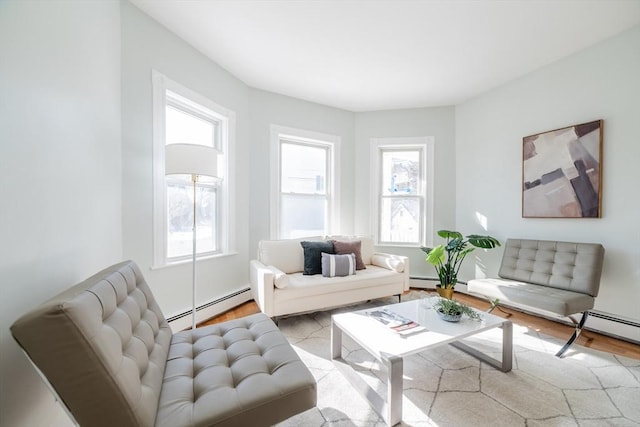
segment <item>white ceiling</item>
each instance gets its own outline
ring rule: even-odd
[[[640,23],[640,0],[371,0],[279,1],[255,0],[130,0],[137,6],[194,47],[250,86],[351,111],[364,111],[448,105],[457,104],[612,36]]]

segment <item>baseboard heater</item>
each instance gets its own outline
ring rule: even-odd
[[[629,320],[617,318],[606,314],[595,311],[589,311],[589,316],[599,318],[617,323],[623,324],[634,327],[640,328],[640,323]]]
[[[595,311],[589,311],[589,317],[594,318],[601,319],[614,324],[623,325],[620,328],[626,328],[627,333],[631,333],[628,337],[626,333],[623,335],[619,333],[612,332],[593,326],[585,327],[586,330],[589,330],[621,340],[640,345],[640,340],[632,338],[631,336],[635,337],[640,337],[640,323],[628,319],[624,319],[607,314]],[[630,331],[629,327],[633,328],[639,332],[637,333],[628,332]],[[617,332],[621,329],[618,329]]]
[[[206,303],[197,307],[196,308],[196,312],[200,311],[218,304],[242,294],[246,292],[250,292],[250,288],[248,286],[247,288],[241,289],[217,299]],[[178,314],[166,319],[171,322],[192,315],[191,310]]]

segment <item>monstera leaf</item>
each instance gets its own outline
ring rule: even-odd
[[[501,245],[495,237],[472,234],[465,237],[460,232],[448,230],[439,230],[437,233],[439,237],[446,239],[446,243],[437,246],[433,248],[421,247],[421,250],[427,254],[426,261],[434,266],[438,275],[441,287],[453,288],[457,282],[457,276],[463,260],[471,252],[476,248],[491,249]]]

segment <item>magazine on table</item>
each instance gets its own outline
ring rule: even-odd
[[[406,334],[418,332],[424,330],[424,328],[416,322],[409,319],[385,308],[381,309],[375,309],[367,312],[367,314],[392,330],[401,334]]]

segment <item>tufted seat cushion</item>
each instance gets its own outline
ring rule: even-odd
[[[315,381],[288,342],[269,317],[261,313],[247,317],[193,330],[183,331],[174,335],[169,352],[156,427],[171,427],[179,425],[209,426],[242,426],[271,425],[315,405],[316,397]],[[216,423],[206,422],[210,419],[215,419]]]
[[[191,331],[180,332],[174,335],[136,264],[129,261],[108,268],[51,299],[19,319],[11,326],[12,335],[44,375],[81,426],[225,426],[240,425],[267,426],[314,406],[316,401],[316,385],[314,379],[272,321],[263,314]]]
[[[497,299],[504,302],[511,302],[547,311],[562,316],[567,316],[594,308],[594,298],[587,294],[524,282],[498,278],[489,278],[485,279],[469,281],[468,290],[483,295],[492,300]]]

